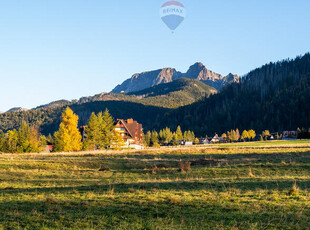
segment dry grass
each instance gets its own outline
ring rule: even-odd
[[[198,146],[186,148],[164,148],[135,151],[131,150],[76,153],[0,155],[0,229],[200,229],[307,229],[310,221],[310,147],[309,143],[279,142],[267,143],[245,145]]]

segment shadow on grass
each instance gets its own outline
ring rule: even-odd
[[[298,225],[299,229],[308,228],[309,216],[309,208],[303,210],[305,218],[296,218],[297,214],[301,215],[298,206],[291,208],[289,212],[282,208],[282,204],[268,206],[261,204],[260,210],[253,210],[251,203],[240,203],[236,201],[227,199],[211,199],[203,198],[200,200],[187,200],[181,197],[166,197],[159,200],[150,199],[146,196],[138,196],[132,199],[121,197],[117,199],[103,198],[95,200],[85,198],[82,200],[71,198],[67,201],[59,200],[50,198],[39,201],[5,201],[1,202],[0,211],[0,224],[6,229],[24,228],[31,229],[39,229],[43,226],[51,228],[92,229],[92,228],[105,229],[183,229],[230,229],[233,227],[240,229],[249,229],[253,227],[260,229],[272,228],[273,229],[294,229]],[[82,186],[79,190],[83,190]]]
[[[271,180],[263,181],[259,178],[257,179],[251,178],[231,180],[220,180],[220,182],[215,182],[214,179],[209,181],[200,181],[196,180],[190,181],[184,180],[169,182],[156,182],[124,183],[113,183],[105,185],[74,186],[62,187],[53,187],[39,188],[21,189],[8,187],[0,190],[0,194],[5,195],[31,194],[53,193],[66,193],[74,191],[83,192],[105,193],[112,189],[113,189],[114,193],[126,193],[132,189],[151,191],[155,190],[178,191],[190,192],[195,191],[200,191],[204,189],[217,192],[226,192],[232,189],[237,189],[243,192],[252,191],[257,189],[286,191],[292,187],[294,180],[290,179]],[[297,180],[296,182],[298,187],[302,190],[310,190],[310,180]]]

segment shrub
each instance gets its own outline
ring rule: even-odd
[[[299,188],[297,187],[296,182],[295,182],[288,192],[288,195],[291,196],[298,196],[299,192]]]
[[[191,162],[180,162],[179,165],[179,171],[183,172],[187,172],[191,170]]]

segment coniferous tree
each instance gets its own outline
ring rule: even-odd
[[[179,136],[175,133],[173,136],[173,138],[171,144],[174,146],[178,146],[179,145],[178,138]]]
[[[59,127],[59,131],[55,132],[54,137],[55,138],[54,151],[58,151],[56,152],[62,151],[66,152],[73,151],[77,151],[81,150],[82,146],[82,141],[81,143],[82,137],[78,128],[78,117],[68,106],[63,113],[62,116],[62,121]]]
[[[15,130],[11,130],[7,132],[7,147],[8,145],[7,149],[9,153],[16,153],[18,150],[18,134],[17,130],[13,129]]]
[[[154,147],[159,147],[160,146],[159,143],[158,133],[154,130],[153,132],[152,130],[151,137],[151,146]]]
[[[86,150],[96,150],[100,142],[100,128],[98,118],[95,113],[92,113],[89,120],[87,125],[85,129],[85,139],[83,144],[84,146],[83,148]]]
[[[100,148],[103,149],[110,148],[113,142],[114,136],[113,138],[115,128],[114,121],[107,108],[104,113],[102,115],[98,116],[99,120],[100,132],[101,139],[100,144]]]
[[[1,129],[0,134],[0,152],[7,152],[7,145],[6,136],[5,134]]]
[[[41,151],[41,149],[40,136],[38,131],[35,127],[31,127],[25,122],[23,122],[17,133],[18,136],[17,151],[21,153],[26,153],[37,152]]]
[[[185,141],[194,142],[195,138],[195,136],[194,132],[187,130],[189,131],[185,131],[184,133],[184,137]]]
[[[149,131],[144,135],[143,139],[144,141],[144,145],[148,146],[146,147],[151,147],[151,132]]]
[[[183,140],[183,134],[180,126],[178,126],[176,132],[176,136],[174,137],[178,140]]]

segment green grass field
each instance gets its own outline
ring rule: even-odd
[[[0,229],[310,229],[310,141],[285,141],[244,144],[230,144],[215,146],[167,149],[153,149],[141,151],[115,151],[92,153],[43,154],[0,154]],[[191,162],[191,170],[184,172],[179,170],[180,162]]]

